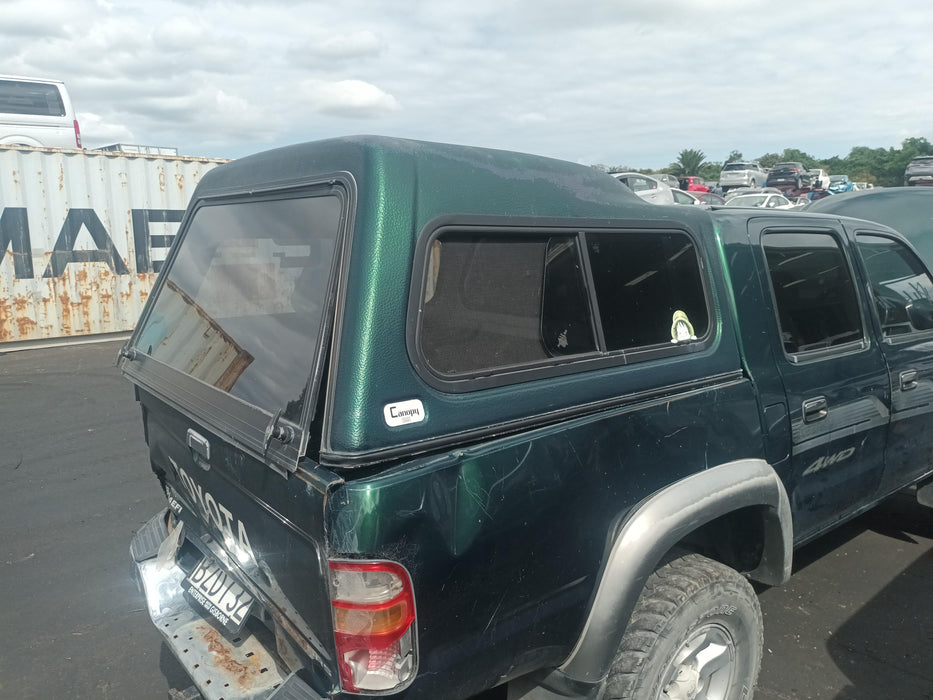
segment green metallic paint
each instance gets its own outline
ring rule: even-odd
[[[324,427],[321,460],[334,464],[373,463],[385,449],[403,448],[410,454],[425,450],[418,445],[441,435],[449,438],[485,426],[508,423],[530,413],[560,412],[593,396],[593,387],[621,380],[617,390],[603,393],[604,398],[634,391],[641,382],[629,383],[615,369],[590,371],[588,379],[562,377],[470,394],[448,394],[428,386],[415,370],[406,350],[405,339],[414,246],[428,223],[440,216],[547,217],[573,227],[573,222],[605,215],[604,225],[663,228],[677,228],[692,227],[703,239],[710,227],[706,212],[666,212],[666,208],[645,204],[610,177],[586,167],[529,155],[440,145],[363,139],[353,145],[361,149],[363,166],[354,175],[358,184],[358,205],[342,317],[338,319],[340,346],[331,354],[340,360],[331,366],[329,421]],[[385,404],[417,398],[424,402],[427,416],[424,422],[393,428],[386,426],[382,413]],[[716,351],[722,331],[718,291],[710,293],[715,325],[714,344],[699,354],[718,359],[702,372],[710,376],[737,368],[737,352],[723,354]],[[679,376],[675,369],[670,381],[697,375],[691,369]],[[665,364],[669,369],[683,364],[676,360]],[[648,376],[650,369],[633,373]]]

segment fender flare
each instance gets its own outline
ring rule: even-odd
[[[647,579],[665,554],[689,533],[719,517],[745,507],[765,506],[764,547],[760,565],[747,575],[754,580],[773,585],[785,582],[791,574],[793,545],[792,516],[788,498],[780,478],[768,463],[759,459],[743,459],[714,467],[687,477],[657,492],[635,507],[622,523],[610,545],[583,630],[571,654],[557,670],[557,674],[572,682],[591,684],[600,682],[607,676],[635,605]]]

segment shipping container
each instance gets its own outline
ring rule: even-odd
[[[72,342],[131,330],[152,288],[194,190],[202,175],[224,161],[219,159],[141,155],[78,150],[0,147],[0,352],[50,342]]]
[[[166,147],[147,145],[117,143],[109,145],[97,147],[97,150],[112,152],[119,152],[129,154],[139,154],[169,156],[178,156],[177,148],[173,147]]]

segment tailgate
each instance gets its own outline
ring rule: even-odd
[[[277,190],[198,190],[134,333],[122,352],[121,370],[137,386],[152,467],[165,488],[175,530],[155,552],[137,543],[160,536],[134,539],[134,558],[159,582],[158,572],[173,571],[163,582],[191,625],[168,634],[180,620],[151,615],[172,648],[206,696],[263,698],[277,686],[273,671],[283,674],[301,668],[315,676],[315,687],[326,695],[338,682],[324,528],[326,494],[340,480],[308,459],[309,445],[319,440],[322,427],[318,398],[334,315],[337,270],[348,225],[352,183],[338,175],[313,179]],[[242,654],[243,645],[255,642],[268,654]],[[161,596],[146,583],[151,614]],[[186,637],[202,651],[194,660]],[[198,676],[210,665],[219,678]]]
[[[302,657],[297,665],[314,667],[330,688],[337,684],[333,628],[326,566],[324,512],[327,490],[342,482],[335,476],[308,463],[286,479],[201,427],[152,395],[140,391],[153,469],[164,483],[176,529],[180,523],[182,532],[174,561],[187,577],[180,585],[188,601],[214,629],[203,629],[218,642],[255,635],[269,640],[265,647],[277,652],[276,662],[283,677],[290,670],[287,661],[292,653]],[[214,567],[203,592],[191,590],[195,572],[202,563]],[[238,612],[234,595],[255,599],[244,620],[230,619]],[[227,613],[217,609],[226,607],[220,599],[205,600],[213,588],[230,590],[227,600],[233,602]],[[189,446],[195,435],[197,448]]]

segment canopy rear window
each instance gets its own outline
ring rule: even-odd
[[[299,420],[306,388],[317,354],[343,205],[341,198],[329,195],[258,200],[208,205],[197,209],[136,337],[136,349],[169,366],[248,403],[295,422]]]

